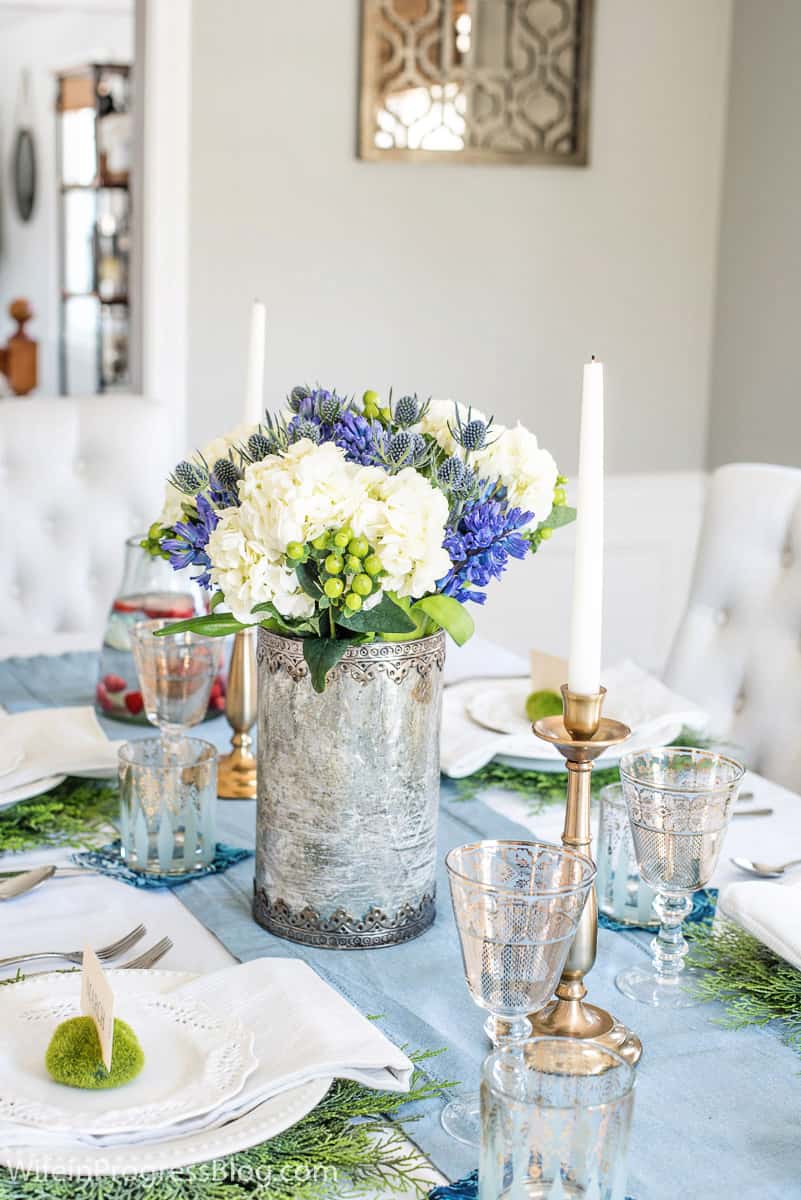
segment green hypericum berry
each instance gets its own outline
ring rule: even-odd
[[[349,591],[344,598],[344,604],[350,611],[355,612],[362,608],[362,597]]]
[[[363,414],[366,419],[371,420],[377,420],[379,417],[379,411],[378,406],[372,403],[369,403],[364,406]]]
[[[369,545],[366,539],[362,535],[351,539],[348,545],[348,550],[350,554],[362,559],[368,554],[369,549]]]
[[[304,557],[305,549],[304,545],[296,541],[288,543],[286,550],[287,555],[290,559],[298,561]]]
[[[359,596],[365,597],[371,594],[373,585],[369,575],[363,573],[355,576],[351,583],[352,590]]]
[[[335,553],[330,553],[324,561],[324,567],[329,575],[337,575],[341,574],[344,565],[342,556]]]
[[[344,590],[344,585],[342,580],[337,577],[331,577],[324,582],[324,592],[329,599],[336,599],[341,596]]]
[[[565,504],[567,497],[566,489],[560,486],[555,488],[554,492],[553,501],[555,505],[561,505]]]
[[[345,561],[345,568],[348,574],[360,573],[363,569],[362,560],[356,556],[349,554]]]
[[[312,544],[313,548],[317,550],[324,550],[328,548],[329,542],[329,534],[324,533],[313,539]]]
[[[345,549],[352,536],[352,531],[348,530],[340,530],[334,535],[333,540],[334,546],[340,549]]]
[[[363,397],[362,397],[364,405],[373,404],[377,406],[377,404],[380,399],[379,393],[373,390],[368,390],[363,393]]]
[[[371,576],[376,576],[383,570],[379,556],[375,554],[369,554],[364,560],[362,565],[365,572]]]
[[[552,537],[554,529],[547,527],[540,530],[539,533],[540,537],[544,540],[548,540]]]

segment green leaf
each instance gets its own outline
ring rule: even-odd
[[[210,610],[213,612],[220,604],[224,602],[224,596],[222,592],[218,590],[214,595],[211,600],[210,605]]]
[[[539,529],[546,528],[555,529],[572,523],[576,518],[577,512],[576,508],[566,505],[557,505],[552,508],[551,512],[546,520],[540,523],[537,527]]]
[[[368,611],[361,610],[347,616],[341,613],[336,616],[337,624],[348,630],[363,632],[390,634],[408,634],[415,630],[416,622],[408,613],[385,592],[378,605]]]
[[[206,615],[172,623],[163,629],[156,632],[154,636],[158,637],[186,631],[195,632],[209,637],[226,636],[248,627],[236,619],[231,613]]]
[[[431,618],[439,628],[445,629],[456,644],[460,646],[467,642],[474,632],[474,621],[464,606],[452,597],[435,594],[417,601],[412,607],[412,612],[421,611]]]
[[[304,592],[311,597],[316,600],[323,594],[322,589],[317,579],[315,574],[306,562],[298,562],[295,566],[295,572]]]
[[[346,652],[350,644],[347,639],[316,638],[310,637],[303,640],[304,658],[309,668],[313,689],[321,694],[325,689],[327,675],[329,671],[341,658]]]

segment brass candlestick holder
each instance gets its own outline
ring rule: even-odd
[[[255,798],[257,793],[257,772],[256,759],[251,749],[252,739],[250,731],[257,717],[257,698],[256,627],[240,630],[235,636],[229,668],[225,708],[226,717],[233,730],[232,751],[218,760],[218,796],[223,799]]]
[[[534,734],[553,744],[565,758],[568,774],[566,809],[562,843],[591,858],[590,806],[592,769],[595,759],[607,749],[624,741],[630,734],[630,729],[620,722],[602,717],[601,711],[606,690],[590,695],[574,694],[563,684],[563,715],[540,719],[533,726]],[[637,1063],[642,1053],[642,1044],[638,1036],[606,1011],[585,1001],[587,990],[584,980],[594,965],[597,948],[597,897],[594,886],[590,892],[553,1001],[537,1014],[531,1014],[533,1036],[560,1036],[591,1039],[615,1050],[630,1063]]]

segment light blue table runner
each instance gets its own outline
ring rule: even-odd
[[[642,1200],[801,1200],[801,1060],[770,1030],[752,1028],[735,1033],[714,1025],[723,1012],[715,1003],[679,1013],[658,1012],[625,999],[613,986],[616,972],[647,954],[647,935],[600,930],[598,961],[588,981],[592,998],[631,1025],[641,1036],[646,1050],[639,1068],[627,1192]],[[253,864],[249,859],[221,875],[185,885],[176,895],[239,959],[283,955],[303,958],[364,1013],[380,1014],[379,1023],[394,1042],[422,1049],[445,1047],[445,1053],[424,1065],[431,1078],[457,1080],[473,1088],[486,1047],[482,1027],[484,1015],[470,1001],[464,980],[443,866],[438,881],[438,915],[434,926],[418,939],[402,946],[370,951],[322,951],[282,941],[255,925],[250,915]],[[63,657],[0,661],[0,701],[11,710],[43,704],[88,703],[93,695],[96,661],[92,654],[70,654]],[[440,863],[451,846],[484,837],[532,836],[529,832],[497,814],[479,800],[459,802],[447,783],[441,792]],[[476,1153],[451,1141],[439,1127],[439,1105],[427,1102],[408,1132],[423,1151],[450,1179],[466,1175],[475,1165]],[[245,846],[253,843],[255,802],[219,803],[219,837],[226,842]],[[230,730],[223,720],[203,724],[198,733],[222,747],[227,745]],[[103,722],[111,737],[126,737],[128,727],[112,722]]]

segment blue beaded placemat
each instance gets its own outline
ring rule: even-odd
[[[120,855],[121,844],[119,839],[97,849],[73,853],[71,857],[74,863],[118,880],[136,888],[155,890],[167,888],[175,888],[211,875],[218,875],[238,863],[253,856],[253,850],[217,843],[214,859],[207,865],[181,875],[164,875],[156,873],[134,871],[125,864]]]
[[[478,1194],[478,1171],[474,1170],[466,1177],[447,1186],[436,1187],[429,1194],[429,1200],[477,1200]],[[625,1200],[633,1200],[630,1196]]]

